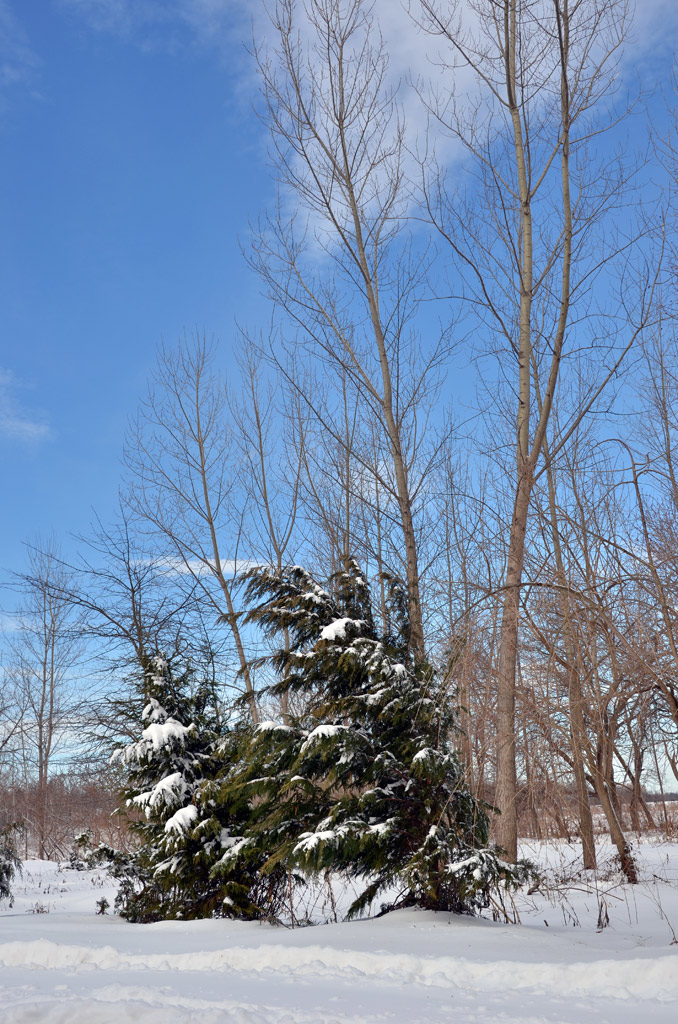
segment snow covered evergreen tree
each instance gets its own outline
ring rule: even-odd
[[[21,862],[15,852],[12,837],[17,827],[9,824],[0,834],[0,899],[11,898],[11,883],[17,871],[21,872]]]
[[[248,573],[247,595],[258,604],[248,617],[274,639],[287,631],[291,645],[278,649],[271,660],[281,676],[272,693],[295,692],[303,696],[307,710],[287,724],[266,721],[255,728],[246,765],[235,786],[252,800],[253,816],[249,837],[226,855],[226,861],[267,854],[264,871],[283,865],[314,871],[337,869],[368,883],[348,912],[354,916],[393,886],[401,894],[392,906],[415,905],[466,913],[487,905],[493,887],[516,884],[525,870],[504,863],[488,842],[489,824],[485,808],[468,792],[462,767],[452,747],[455,728],[454,713],[438,675],[426,664],[416,664],[410,647],[406,595],[398,581],[388,578],[388,622],[379,630],[373,613],[369,586],[355,561],[349,559],[325,589],[299,566],[278,570],[260,568]]]
[[[131,862],[118,867],[123,880],[119,897],[120,914],[135,921],[249,914],[252,876],[236,866],[229,876],[215,876],[212,870],[226,848],[239,838],[248,813],[234,813],[234,805],[217,798],[220,787],[215,780],[236,755],[238,740],[237,733],[219,729],[209,689],[199,686],[190,693],[188,672],[175,676],[168,661],[161,655],[154,656],[145,683],[146,704],[142,716],[142,737],[113,754],[129,775],[123,795],[127,807],[140,815],[131,824],[141,844]]]

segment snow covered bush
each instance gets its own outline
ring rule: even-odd
[[[493,886],[517,884],[525,870],[505,864],[488,842],[489,823],[485,809],[468,791],[461,765],[452,747],[456,719],[442,680],[429,664],[416,664],[411,653],[405,593],[396,579],[385,579],[388,595],[387,622],[379,629],[373,613],[369,586],[355,561],[349,559],[325,589],[298,565],[281,571],[260,567],[247,574],[247,597],[257,605],[247,616],[274,639],[290,638],[271,658],[280,680],[271,688],[272,694],[295,693],[303,698],[305,712],[284,722],[262,722],[255,728],[242,769],[226,786],[251,801],[252,817],[248,836],[227,850],[222,861],[226,865],[264,856],[263,873],[285,866],[310,871],[339,870],[367,884],[348,912],[357,915],[387,889],[398,888],[401,894],[393,906],[417,904],[431,909],[470,912],[487,905]]]
[[[190,693],[190,672],[175,676],[167,659],[157,654],[147,676],[141,738],[113,754],[127,772],[127,783],[123,796],[140,846],[132,856],[118,855],[112,858],[113,873],[122,880],[117,905],[122,915],[134,921],[231,915],[252,916],[250,890],[257,880],[250,871],[236,865],[230,874],[212,871],[225,850],[242,836],[243,821],[223,797],[216,777],[227,772],[237,751],[238,733],[222,730],[209,687],[198,687]]]
[[[14,850],[14,834],[17,829],[17,825],[9,825],[0,832],[0,899],[11,898],[11,883],[17,871],[21,872],[21,862]]]

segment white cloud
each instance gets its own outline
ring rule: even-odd
[[[96,31],[114,33],[142,49],[161,48],[173,53],[193,46],[212,51],[231,70],[237,66],[235,96],[248,108],[258,86],[255,64],[248,57],[243,44],[253,40],[265,50],[277,44],[266,10],[275,8],[275,0],[57,0],[62,7],[77,15]],[[450,87],[451,75],[440,63],[451,56],[444,42],[422,31],[414,21],[420,11],[419,0],[372,0],[373,13],[389,57],[389,84],[404,84],[398,95],[407,126],[408,149],[415,153],[433,146],[442,164],[453,164],[464,152],[447,131],[433,123],[427,126],[427,115],[417,94],[406,84],[419,79],[424,95],[440,86],[443,99]],[[678,0],[638,0],[621,67],[621,79],[640,73],[644,81],[651,83],[654,64],[658,74],[665,77],[667,60],[678,45]],[[454,89],[461,101],[473,104],[479,96],[479,82],[468,68],[458,67],[454,74]],[[478,16],[465,0],[459,0],[457,10],[465,31],[478,25]],[[309,20],[303,16],[304,0],[298,0],[298,26],[303,36]],[[542,1],[550,11],[550,0]],[[445,9],[447,0],[441,0],[441,8]],[[410,169],[416,177],[416,163]]]
[[[47,439],[50,435],[50,429],[43,416],[26,408],[18,398],[16,393],[20,386],[12,372],[0,367],[0,437],[29,442],[37,442]]]
[[[29,89],[35,77],[40,61],[29,45],[27,36],[8,0],[0,0],[0,111],[6,106],[10,93],[18,88]]]
[[[223,41],[248,39],[254,26],[254,35],[264,43],[269,30],[265,0],[58,0],[61,6],[79,15],[95,30],[121,35],[141,45],[164,42],[174,47],[180,44],[175,34],[177,29],[189,29],[192,41],[221,49]],[[408,10],[416,17],[418,9],[417,0],[374,0],[374,11],[387,44],[395,77],[411,72],[429,75],[435,58],[429,37],[415,26]],[[666,46],[678,39],[678,5],[675,0],[643,0],[636,5],[631,42],[633,51],[649,52],[659,45]],[[14,23],[9,9],[9,0],[0,0],[0,39],[3,27],[3,10]],[[459,9],[468,28],[471,11],[463,2]]]
[[[260,5],[247,0],[59,0],[61,6],[82,18],[95,31],[111,33],[128,40],[142,49],[163,49],[172,52],[197,44],[224,53],[249,35],[250,12]]]
[[[61,5],[83,17],[90,27],[97,31],[108,32],[127,37],[167,18],[163,14],[163,5],[153,0],[61,0]]]
[[[249,28],[248,4],[243,0],[174,0],[178,16],[193,29],[197,36],[203,41],[211,42],[221,34],[230,35],[235,32],[240,32]]]
[[[639,50],[644,53],[650,53],[660,48],[664,50],[673,49],[678,41],[678,4],[673,0],[639,0],[636,7],[633,23],[632,40],[632,50]]]
[[[190,575],[196,577],[211,577],[214,573],[213,563],[195,559],[183,560],[177,557],[165,557],[158,560],[151,560],[151,564],[156,564],[171,575]],[[268,564],[259,561],[246,558],[221,560],[221,572],[228,577]]]
[[[6,612],[0,612],[0,635],[7,635],[17,632],[19,628],[19,618],[18,614]]]

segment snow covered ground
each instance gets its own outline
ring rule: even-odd
[[[391,1022],[468,1022],[601,1024],[674,1023],[678,1018],[678,904],[678,844],[644,842],[638,850],[643,882],[635,888],[621,885],[607,846],[600,846],[603,868],[596,879],[583,879],[576,870],[577,848],[566,844],[528,847],[525,852],[547,866],[556,890],[516,900],[520,925],[408,910],[364,921],[297,928],[224,921],[131,925],[111,914],[96,916],[96,903],[103,896],[113,903],[115,889],[101,872],[75,872],[47,862],[29,862],[15,885],[14,905],[0,904],[0,1021],[4,1024],[225,1024],[387,1024]],[[318,920],[328,915],[328,892],[319,890],[308,909]],[[599,917],[610,922],[599,931]]]

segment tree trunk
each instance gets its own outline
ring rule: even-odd
[[[558,592],[558,601],[563,622],[563,634],[568,666],[568,696],[571,752],[576,791],[579,829],[582,846],[583,865],[585,870],[596,870],[596,856],[592,817],[588,794],[584,762],[584,747],[587,742],[586,727],[583,711],[583,691],[576,653],[576,645],[572,625],[571,597],[567,589],[567,581],[558,526],[554,472],[550,457],[548,444],[545,436],[543,447],[546,464],[552,539],[559,585]]]
[[[497,829],[497,838],[508,859],[514,863],[517,859],[517,815],[516,800],[517,790],[515,746],[516,670],[518,641],[520,594],[524,561],[526,528],[532,481],[532,472],[528,463],[524,463],[519,477],[510,534],[500,633],[500,647],[497,680],[497,783],[495,800],[500,813]]]
[[[629,847],[624,835],[605,779],[600,771],[596,770],[594,777],[594,786],[607,820],[611,838],[617,850],[620,860],[622,870],[629,883],[634,884],[638,882],[637,870]]]
[[[576,670],[572,669],[570,676],[569,694],[570,712],[570,729],[573,763],[577,797],[578,815],[584,870],[595,870],[597,866],[593,822],[589,800],[583,756],[583,751],[585,740],[585,726],[582,708],[581,680]]]

